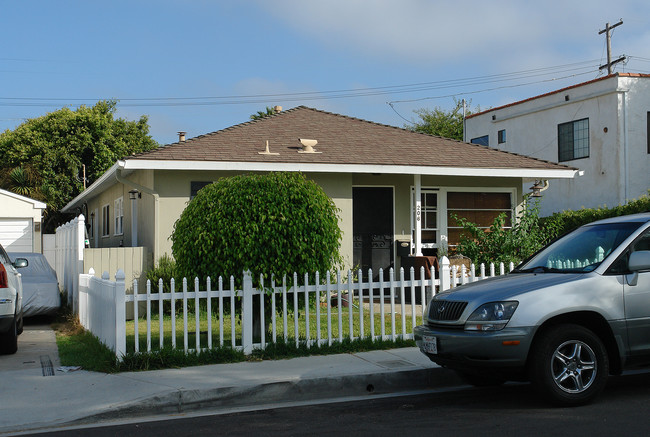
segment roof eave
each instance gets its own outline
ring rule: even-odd
[[[61,211],[65,213],[70,213],[85,201],[99,194],[102,189],[117,182],[115,175],[118,168],[124,168],[124,161],[118,161],[111,167],[98,179],[85,190],[78,195],[64,207]]]
[[[123,169],[128,170],[164,170],[243,171],[287,171],[311,173],[348,173],[371,174],[375,173],[392,174],[415,174],[437,176],[507,177],[537,179],[573,178],[578,173],[578,169],[568,167],[555,169],[531,168],[499,168],[477,167],[425,166],[364,164],[296,163],[260,162],[215,161],[139,160],[135,159],[124,160]]]

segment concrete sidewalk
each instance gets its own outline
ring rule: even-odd
[[[371,397],[383,394],[464,385],[454,373],[438,367],[415,348],[299,358],[285,360],[224,364],[152,371],[105,374],[81,370],[65,373],[57,370],[59,356],[50,357],[55,366],[54,376],[46,376],[41,365],[11,370],[2,364],[8,358],[0,355],[0,392],[3,400],[0,410],[0,434],[82,423],[90,423],[113,419],[171,413],[182,413],[206,409],[215,410],[283,403],[347,397]],[[19,350],[26,347],[34,336],[27,328],[20,338]]]

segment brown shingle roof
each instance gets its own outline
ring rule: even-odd
[[[126,160],[206,161],[264,163],[290,163],[294,164],[311,163],[339,165],[344,164],[487,168],[569,170],[566,166],[481,146],[413,132],[408,130],[314,109],[303,106],[299,106],[262,119],[244,123],[126,158]],[[298,138],[316,139],[318,143],[315,148],[318,154],[297,153],[302,148]],[[260,155],[268,139],[271,151],[280,155]]]

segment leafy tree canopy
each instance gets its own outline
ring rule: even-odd
[[[412,125],[406,125],[405,128],[415,131],[428,134],[461,141],[463,140],[463,102],[454,99],[455,107],[448,111],[438,107],[431,109],[422,108],[414,111],[420,120],[414,121]],[[474,112],[469,109],[466,109],[465,115],[469,115]],[[475,112],[479,112],[481,108],[477,107]],[[469,108],[469,103],[466,107]]]
[[[257,111],[254,115],[253,113],[250,117],[251,120],[255,120],[267,117],[268,116],[276,114],[277,112],[274,107],[269,107],[267,106],[264,111]]]
[[[86,185],[90,184],[98,178],[120,158],[155,148],[159,145],[150,137],[147,117],[143,116],[136,122],[114,117],[116,101],[100,101],[92,107],[81,106],[75,110],[64,108],[25,122],[12,131],[8,130],[0,134],[0,153],[3,159],[0,165],[0,186],[5,189],[46,202],[46,232],[51,232],[62,218],[58,211],[83,190],[83,164],[86,172]]]
[[[341,233],[338,223],[338,210],[333,202],[315,182],[309,180],[301,173],[281,173],[253,174],[222,178],[200,190],[195,198],[191,200],[174,227],[172,237],[172,249],[179,275],[191,278],[198,277],[203,280],[209,275],[214,281],[219,276],[226,278],[234,274],[236,281],[241,281],[241,271],[250,270],[255,280],[262,273],[269,279],[272,273],[281,281],[283,274],[291,275],[295,272],[301,275],[331,270],[341,261],[339,252]]]

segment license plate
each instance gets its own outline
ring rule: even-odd
[[[437,338],[434,336],[423,336],[422,341],[422,348],[423,352],[433,354],[437,354],[438,352]]]

